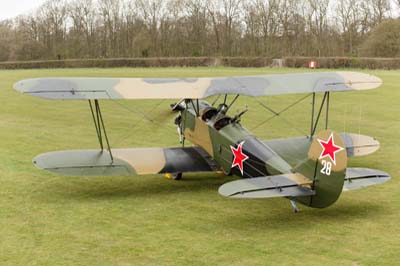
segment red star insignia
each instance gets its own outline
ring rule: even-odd
[[[234,157],[231,168],[233,168],[236,166],[238,166],[241,172],[241,173],[243,177],[243,162],[250,158],[245,154],[243,153],[242,148],[243,145],[245,141],[244,141],[240,143],[237,148],[232,147],[234,146],[230,146],[231,148],[232,154],[233,152]]]
[[[342,147],[335,145],[333,136],[333,132],[329,137],[328,141],[323,141],[325,140],[318,139],[319,144],[321,145],[323,149],[319,158],[319,159],[326,158],[328,155],[334,165],[336,165],[336,161],[335,154],[343,149]]]

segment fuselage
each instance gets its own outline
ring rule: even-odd
[[[182,112],[182,119],[181,126],[185,139],[198,146],[202,147],[219,165],[226,174],[231,174],[246,178],[274,175],[291,172],[291,166],[280,157],[269,147],[252,134],[237,121],[227,116],[224,111],[213,107],[204,101],[199,101],[198,106],[195,102],[186,105],[185,109]],[[243,163],[243,175],[238,166],[233,168],[234,154],[231,148],[236,148],[243,142],[242,151],[247,158]]]

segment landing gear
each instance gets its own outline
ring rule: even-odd
[[[181,180],[182,178],[182,173],[175,173],[177,174],[173,174],[172,177],[173,180]]]
[[[165,178],[175,180],[181,180],[183,175],[182,173],[176,173],[170,174],[172,173],[167,173],[166,175],[165,173]]]
[[[290,201],[291,205],[295,214],[299,213],[300,210],[299,210],[295,201],[291,200]]]

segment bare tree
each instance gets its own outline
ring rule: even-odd
[[[65,53],[66,49],[65,45],[67,22],[67,6],[65,0],[48,0],[40,7],[38,11],[36,16],[39,24],[40,30],[44,36],[47,48],[52,52],[47,56],[50,58],[56,58],[60,59],[63,57],[69,56]]]
[[[101,15],[102,29],[103,29],[102,34],[102,56],[107,57],[117,57],[120,51],[118,33],[120,29],[121,23],[121,12],[122,4],[121,0],[99,0],[99,10]]]
[[[69,8],[69,14],[72,20],[73,24],[72,29],[69,30],[75,36],[71,36],[74,40],[73,44],[75,52],[79,57],[91,57],[95,56],[95,30],[97,26],[96,21],[97,14],[96,13],[97,9],[93,0],[75,0],[70,3]]]
[[[13,33],[11,21],[4,21],[0,22],[0,61],[5,61],[9,60],[12,55],[12,45],[11,47],[12,39],[12,33]]]
[[[391,8],[390,4],[390,0],[369,0],[368,2],[371,7],[373,16],[373,22],[375,25],[381,23],[386,16],[387,18],[387,15]]]
[[[237,20],[239,19],[242,0],[221,0],[221,15],[223,19],[223,23],[224,27],[223,26],[224,46],[224,54],[231,56],[233,55],[234,43],[234,32],[237,28],[238,24],[237,25]]]
[[[357,31],[361,22],[360,16],[360,9],[361,11],[359,0],[339,0],[337,6],[337,16],[338,24],[340,25],[344,41],[344,48],[343,55],[347,50],[351,54],[353,54],[354,42],[357,37]]]
[[[263,46],[263,54],[277,54],[273,47],[274,39],[279,29],[279,24],[278,17],[280,5],[280,0],[255,0],[255,9],[257,13],[262,30]]]
[[[282,56],[347,55],[358,55],[361,45],[368,37],[373,28],[393,16],[396,2],[400,7],[400,0],[382,0],[244,0],[48,0],[34,12],[7,22],[0,22],[0,60],[20,60],[70,58],[176,56],[244,56],[248,55],[278,57]]]
[[[167,7],[168,1],[162,0],[137,0],[138,10],[141,17],[145,22],[147,27],[151,42],[149,47],[150,55],[155,56],[161,56],[161,50],[159,29],[163,21],[166,17],[168,12]],[[149,53],[147,51],[146,55]]]
[[[187,1],[182,1],[182,11],[186,22],[185,24],[187,32],[187,41],[186,46],[193,51],[188,54],[196,56],[203,55],[210,55],[209,46],[205,40],[209,40],[209,32],[211,28],[210,25],[207,9],[207,2],[202,0],[189,0]]]
[[[323,55],[323,49],[324,44],[328,44],[323,40],[327,40],[324,35],[327,31],[328,26],[327,23],[328,11],[330,0],[308,0],[308,5],[309,5],[308,9],[309,11],[307,15],[311,33],[314,35],[314,39],[316,43],[316,48],[318,52],[318,56]]]

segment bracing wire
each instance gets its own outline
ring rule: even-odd
[[[251,129],[252,130],[254,130],[260,127],[276,117],[278,117],[280,118],[295,129],[297,131],[302,134],[304,134],[304,132],[296,127],[290,122],[286,119],[284,119],[281,115],[295,106],[302,102],[306,99],[312,95],[313,94],[307,94],[307,95],[299,99],[293,103],[289,105],[285,108],[278,112],[267,106],[267,105],[256,99],[256,103],[257,102],[265,109],[272,113],[273,115],[264,121],[260,123]]]
[[[347,118],[347,106],[349,105],[345,104],[344,112],[343,117],[344,124],[344,128],[343,132],[346,133],[346,124],[347,120],[346,122]]]
[[[137,122],[132,124],[127,130],[127,133],[118,138],[114,143],[114,147],[115,146],[119,144],[124,140],[131,136],[134,130],[138,128],[138,126],[142,124],[142,122],[146,120],[151,123],[157,126],[162,127],[161,123],[157,123],[155,119],[152,118],[148,115],[150,115],[165,102],[165,99],[163,99],[155,105],[152,109],[145,113],[137,110],[132,109],[124,105],[117,101],[111,101],[118,105],[131,113],[135,114],[136,115],[140,114],[142,118],[137,121]],[[175,134],[170,131],[166,131],[169,132],[167,133],[175,136]]]
[[[146,115],[147,114],[138,110],[135,110],[124,105],[119,101],[112,99],[111,98],[111,102],[117,105],[118,105],[124,109],[128,111],[137,115],[139,114],[140,115],[145,119],[149,121],[149,122],[153,122],[153,119],[152,119]],[[165,100],[163,99],[160,104]],[[157,107],[159,106],[158,104]]]
[[[215,105],[219,99],[221,95],[222,94],[218,94],[215,98],[213,102],[212,101],[212,106],[216,106]]]
[[[359,120],[358,136],[359,135],[358,137],[360,138],[361,136],[361,132],[362,116],[362,112],[363,108],[361,107],[363,107],[361,102],[361,98],[360,101],[360,105]]]

